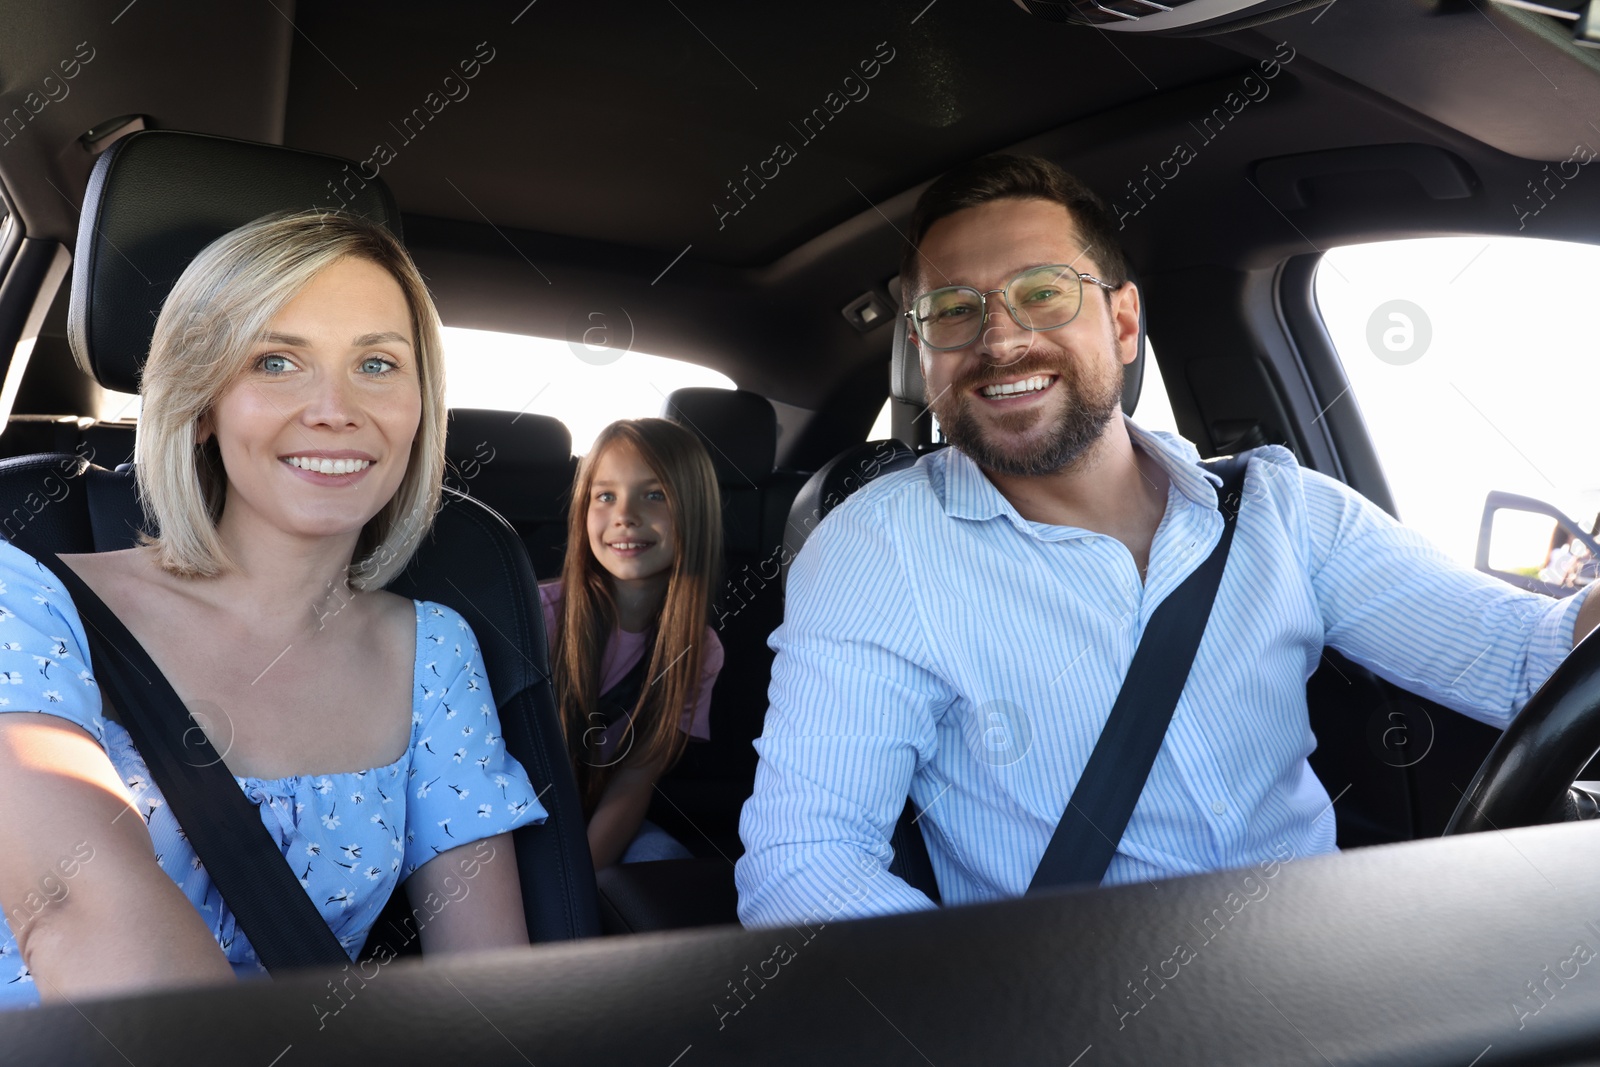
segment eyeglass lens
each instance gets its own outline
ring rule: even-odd
[[[1001,294],[1012,317],[1022,327],[1035,331],[1052,329],[1065,325],[1077,315],[1082,301],[1082,280],[1071,266],[1053,265],[1033,269],[1015,277]],[[949,349],[964,347],[977,339],[982,330],[984,318],[984,296],[975,288],[960,286],[935,290],[918,298],[913,304],[913,316],[922,341],[934,349]]]

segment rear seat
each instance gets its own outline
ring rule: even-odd
[[[663,779],[649,815],[698,854],[735,857],[741,848],[736,827],[740,808],[752,790],[757,757],[751,743],[761,733],[773,654],[765,642],[782,620],[781,551],[790,508],[808,474],[774,469],[779,428],[772,404],[758,393],[709,388],[685,388],[672,392],[661,413],[695,432],[708,447],[723,497],[726,570],[713,598],[711,623],[725,649],[725,664],[714,689],[710,712],[712,740],[691,745],[676,768]]]
[[[466,493],[493,508],[511,524],[527,546],[536,576],[543,581],[559,577],[565,549],[567,507],[578,461],[571,454],[571,434],[563,423],[551,416],[495,410],[457,408],[450,411],[446,442],[447,464],[446,485]]]

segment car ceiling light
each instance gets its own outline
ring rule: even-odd
[[[114,142],[132,133],[141,131],[147,128],[145,115],[123,115],[97,124],[78,138],[80,145],[91,155],[99,155]]]
[[[841,310],[841,314],[860,332],[865,333],[892,320],[893,312],[881,296],[873,292],[869,292],[857,298]]]

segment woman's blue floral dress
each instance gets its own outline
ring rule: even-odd
[[[546,818],[521,765],[506,751],[477,643],[467,622],[450,607],[416,601],[417,635],[411,740],[407,750],[394,764],[360,771],[268,779],[236,776],[303,886],[352,959],[396,885],[437,854]],[[192,903],[241,978],[266,972],[189,844],[121,724],[104,719],[80,616],[57,578],[42,564],[8,543],[0,542],[0,712],[45,712],[75,723],[98,741],[125,783],[132,806],[148,825],[158,863]],[[27,922],[31,905],[25,902],[0,924],[0,1009],[34,1006],[40,998],[13,936],[12,921]],[[72,842],[62,842],[64,870],[75,869]],[[39,872],[54,877],[58,897],[61,872]]]

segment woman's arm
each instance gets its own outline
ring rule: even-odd
[[[448,954],[512,946],[526,946],[529,942],[511,833],[504,833],[445,851],[418,868],[405,883],[408,899],[420,928],[420,941],[425,955]]]
[[[655,784],[665,769],[657,764],[621,767],[612,775],[587,826],[587,835],[595,870],[617,863],[644,821]]]
[[[233,970],[194,907],[158,865],[144,819],[129,805],[125,789],[105,752],[81,728],[54,715],[25,713],[0,714],[0,897],[5,914],[44,1002],[147,992],[157,988],[233,980]]]
[[[404,857],[406,888],[425,954],[452,953],[529,944],[512,831],[548,818],[521,764],[508,752],[480,653],[468,623],[453,609],[427,601],[422,614],[424,626],[442,637],[437,668],[451,683],[415,710],[423,719],[415,729],[411,759],[415,782],[406,801]]]

